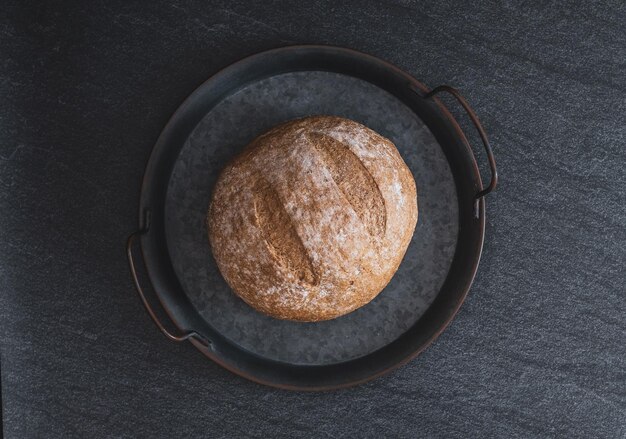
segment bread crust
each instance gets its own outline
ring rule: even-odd
[[[286,122],[257,137],[222,171],[213,191],[207,217],[209,241],[220,271],[234,292],[253,308],[274,318],[301,321],[322,321],[344,315],[370,302],[389,282],[403,258],[416,226],[418,212],[416,188],[413,176],[392,142],[357,122],[333,116],[316,116]]]

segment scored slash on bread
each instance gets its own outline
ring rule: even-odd
[[[305,135],[315,148],[323,154],[324,160],[333,179],[349,203],[366,226],[372,236],[381,236],[385,233],[386,212],[382,195],[372,176],[353,152],[342,143],[327,135],[317,132]]]
[[[314,269],[301,240],[289,216],[272,186],[260,175],[254,190],[254,204],[256,220],[262,232],[264,240],[277,263],[296,274],[299,280],[310,285],[315,285],[319,283],[319,277],[314,273]]]

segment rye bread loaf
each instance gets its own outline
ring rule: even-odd
[[[417,221],[417,199],[414,179],[392,142],[359,123],[338,117],[318,116],[291,121],[277,126],[254,140],[222,172],[214,189],[207,217],[208,233],[214,257],[222,274],[235,293],[256,310],[276,318],[301,321],[328,320],[348,313],[370,302],[389,282],[405,254]]]

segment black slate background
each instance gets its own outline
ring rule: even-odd
[[[315,2],[156,1],[137,3],[103,0],[92,2],[4,2],[0,14],[0,330],[3,425],[5,437],[448,437],[626,437],[626,5],[621,1],[594,4],[558,2],[482,2],[472,8],[447,0],[425,4],[405,1]],[[459,87],[476,109],[492,139],[501,173],[500,187],[487,201],[487,238],[478,277],[462,310],[446,332],[420,357],[393,374],[360,387],[330,393],[304,394],[271,389],[242,380],[210,362],[188,344],[169,343],[153,326],[133,290],[124,255],[124,239],[135,227],[139,185],[151,148],[170,115],[194,88],[224,65],[261,50],[296,43],[324,43],[356,48],[393,62],[430,86],[446,83]]]

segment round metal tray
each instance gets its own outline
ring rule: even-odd
[[[393,369],[418,354],[445,328],[463,301],[476,272],[483,243],[485,220],[484,196],[495,187],[497,176],[494,158],[481,125],[466,101],[451,87],[443,86],[430,90],[405,73],[379,59],[348,49],[325,46],[292,46],[256,54],[229,66],[204,83],[184,102],[165,127],[150,157],[141,191],[139,231],[130,236],[126,249],[137,289],[154,323],[170,338],[177,341],[188,340],[210,358],[235,373],[261,383],[290,389],[313,390],[335,388],[363,382]],[[303,323],[278,320],[259,314],[234,295],[221,276],[211,255],[204,221],[213,185],[222,167],[256,136],[283,121],[315,114],[337,115],[361,122],[394,142],[416,179],[419,202],[419,221],[405,258],[390,284],[369,304],[345,316],[325,322]],[[483,188],[475,158],[458,124],[435,95],[440,92],[450,92],[467,111],[478,130],[486,148],[492,174],[490,186]],[[155,314],[140,285],[133,256],[133,241],[140,236],[143,259],[155,293],[177,330],[168,331]]]

